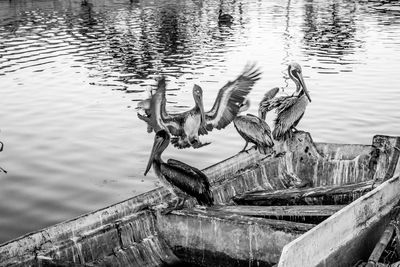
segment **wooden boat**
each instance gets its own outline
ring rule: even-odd
[[[186,202],[186,208],[165,213],[161,207],[166,203],[172,206],[178,200],[162,187],[105,208],[24,236],[0,245],[0,266],[274,266],[351,266],[359,260],[367,259],[388,223],[391,210],[398,204],[400,197],[399,158],[400,137],[374,136],[372,145],[314,143],[308,133],[299,132],[279,149],[287,151],[283,157],[267,157],[257,152],[254,148],[236,155],[204,170],[210,179],[217,206],[205,209],[196,207],[193,199]],[[306,186],[297,189],[291,185]],[[375,178],[377,186],[371,186]]]

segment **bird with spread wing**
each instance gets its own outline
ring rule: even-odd
[[[253,87],[256,81],[260,79],[261,72],[254,64],[252,65],[247,65],[239,76],[233,81],[229,81],[220,89],[212,107],[209,111],[205,112],[203,104],[203,91],[200,86],[194,85],[192,93],[196,105],[192,109],[181,113],[173,114],[166,112],[165,79],[163,76],[159,81],[156,93],[151,97],[149,111],[148,121],[156,131],[163,129],[175,137],[170,140],[176,148],[185,148],[189,147],[198,148],[209,143],[201,143],[199,139],[199,135],[204,135],[215,128],[219,130],[224,128],[232,122],[239,112],[240,107]]]

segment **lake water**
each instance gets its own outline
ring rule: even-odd
[[[212,0],[146,0],[140,1],[118,0],[95,0],[88,6],[81,6],[80,0],[0,0],[0,139],[4,144],[4,151],[0,153],[0,164],[8,173],[0,173],[0,243],[24,234],[128,198],[158,186],[157,179],[151,171],[146,178],[143,174],[155,134],[146,133],[146,125],[137,118],[135,107],[155,84],[154,78],[162,74],[168,78],[167,109],[174,112],[185,111],[193,105],[191,90],[195,82],[203,87],[206,111],[211,107],[218,91],[227,81],[235,78],[247,62],[256,61],[263,71],[262,79],[256,84],[249,97],[253,104],[249,112],[256,113],[258,102],[267,89],[277,86],[282,87],[285,94],[291,94],[294,87],[286,72],[288,63],[294,61],[301,65],[312,100],[298,128],[311,132],[315,141],[369,144],[374,134],[400,135],[400,7],[399,2],[327,0],[216,1]],[[231,125],[222,131],[214,131],[200,139],[213,143],[200,149],[178,150],[170,146],[164,155],[203,168],[235,154],[245,144]],[[229,27],[217,24],[219,8],[234,16],[234,23]]]

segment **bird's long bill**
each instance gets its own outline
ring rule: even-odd
[[[300,74],[298,74],[299,81],[302,87],[305,94],[310,102],[311,102],[311,100],[310,96],[308,92],[308,90],[305,83],[302,75]]]
[[[205,118],[205,114],[203,102],[202,96],[199,100],[199,106],[201,114],[202,124],[206,125],[205,124],[206,122]]]
[[[154,142],[150,156],[146,169],[144,175],[146,176],[151,167],[157,152],[161,146],[162,140],[156,138],[155,137]]]

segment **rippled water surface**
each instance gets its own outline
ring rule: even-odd
[[[400,7],[398,2],[301,0],[242,1],[188,0],[147,0],[130,2],[126,0],[95,0],[88,6],[82,6],[78,0],[0,0],[0,139],[4,144],[4,151],[0,153],[0,166],[9,172],[0,174],[0,243],[23,234],[117,202],[156,187],[158,182],[153,173],[143,176],[154,135],[146,133],[146,125],[137,118],[135,108],[139,100],[146,98],[158,75],[165,74],[168,80],[167,108],[171,111],[185,111],[193,105],[191,89],[195,82],[203,87],[205,108],[210,109],[219,89],[242,70],[247,61],[256,61],[263,71],[262,79],[256,84],[250,96],[253,105],[249,112],[256,113],[258,102],[266,90],[276,86],[282,87],[285,94],[290,94],[294,87],[286,73],[287,64],[292,61],[300,63],[313,100],[298,128],[311,132],[315,141],[369,144],[374,134],[400,135]],[[164,156],[179,159],[200,168],[206,167],[238,152],[244,144],[232,125],[222,131],[214,131],[201,139],[213,143],[198,150],[178,150],[169,146]],[[234,23],[229,27],[216,23],[219,8],[234,16]]]

